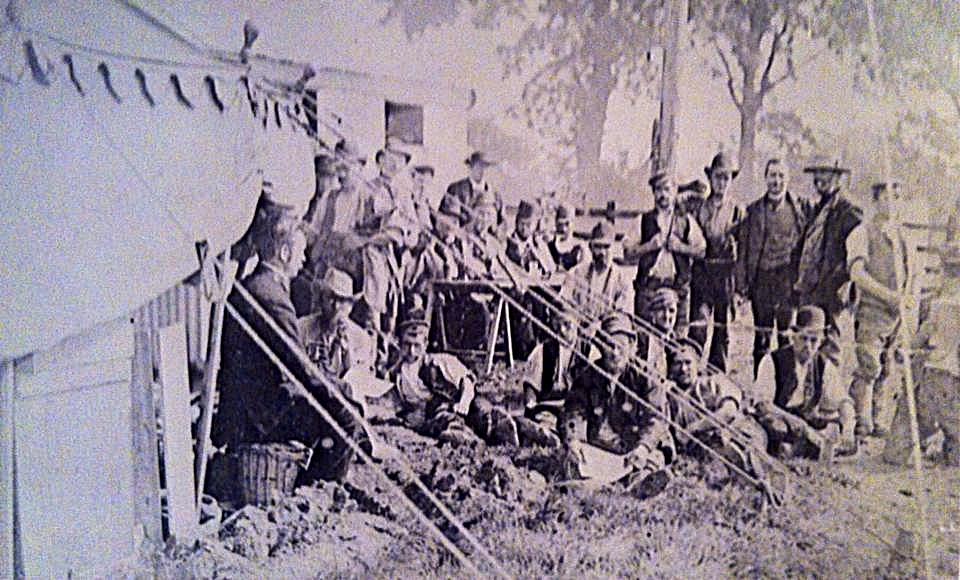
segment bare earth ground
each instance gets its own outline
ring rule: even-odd
[[[642,501],[614,489],[590,492],[550,486],[549,450],[488,448],[479,441],[457,447],[443,446],[398,427],[378,426],[379,435],[405,452],[417,473],[477,536],[512,576],[533,577],[725,578],[730,577],[816,578],[887,577],[890,551],[866,530],[894,543],[898,526],[917,528],[917,500],[909,469],[887,467],[877,458],[882,443],[873,441],[858,457],[837,464],[791,463],[806,485],[788,485],[783,507],[761,511],[757,492],[728,478],[721,466],[681,463],[664,493]],[[268,510],[249,508],[192,549],[175,548],[117,572],[125,577],[202,578],[463,577],[466,572],[396,500],[368,466],[355,465],[347,485],[305,490]],[[937,577],[958,577],[960,528],[960,469],[931,468],[926,471],[927,512],[932,570]],[[461,536],[413,490],[408,493],[489,576],[492,571]],[[750,377],[750,334],[740,329],[733,334],[735,367],[740,378]],[[511,391],[517,386],[510,373],[499,368],[481,388]],[[382,464],[394,481],[407,482],[393,459]],[[898,571],[907,578],[918,574],[914,563]],[[839,506],[844,506],[863,516],[856,519]]]

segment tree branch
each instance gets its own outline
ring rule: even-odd
[[[737,109],[742,112],[742,99],[737,96],[734,84],[734,77],[732,68],[727,58],[715,37],[711,37],[711,41],[714,45],[724,67],[727,78],[727,85],[728,91]]]
[[[782,77],[772,83],[770,81],[770,74],[778,52],[780,48],[780,44],[783,37],[787,32],[789,24],[789,17],[785,14],[783,24],[779,30],[774,33],[769,54],[765,68],[761,77],[760,88],[760,95],[763,96],[771,90],[784,79],[789,76],[789,72]]]

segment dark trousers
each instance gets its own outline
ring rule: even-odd
[[[733,306],[729,305],[723,306],[691,302],[691,317],[692,321],[689,331],[689,338],[697,342],[701,348],[705,346],[707,338],[707,318],[712,318],[714,325],[713,334],[709,350],[708,363],[725,372],[727,368],[726,363],[728,352],[729,340],[728,325],[731,318],[730,313]]]
[[[778,347],[782,348],[788,345],[788,339],[786,332],[792,321],[794,306],[792,295],[793,278],[792,269],[789,265],[765,271],[758,271],[751,293],[751,306],[754,320],[755,332],[753,351],[755,377],[761,360],[770,350],[774,328],[776,329],[778,340]]]

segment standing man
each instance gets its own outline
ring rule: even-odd
[[[676,323],[676,333],[685,337],[689,320],[691,260],[705,256],[706,243],[699,225],[687,214],[680,214],[677,210],[676,203],[678,192],[675,180],[665,172],[659,172],[650,178],[649,182],[653,190],[656,204],[653,210],[641,214],[639,226],[639,241],[624,243],[624,257],[627,262],[638,263],[637,275],[634,283],[635,291],[634,313],[641,317],[646,310],[646,304],[658,288],[667,287],[675,289],[679,298],[679,310]]]
[[[897,390],[888,379],[894,366],[899,327],[903,322],[904,309],[914,299],[908,293],[909,268],[907,246],[898,228],[900,191],[899,183],[875,183],[872,189],[872,206],[868,210],[866,220],[852,230],[846,241],[846,250],[850,276],[858,291],[859,297],[855,313],[855,333],[857,364],[850,387],[850,392],[854,399],[857,415],[856,435],[860,437],[886,435]]]
[[[299,316],[315,313],[319,305],[320,284],[325,268],[323,257],[324,249],[328,244],[334,224],[336,195],[342,184],[340,179],[341,165],[335,158],[325,155],[317,155],[314,159],[316,182],[315,194],[311,199],[303,219],[308,242],[306,263],[304,267],[292,282],[292,299]]]
[[[705,168],[710,185],[710,195],[705,199],[697,197],[690,210],[703,232],[706,242],[706,253],[704,258],[693,261],[691,287],[691,320],[690,338],[703,348],[706,343],[708,320],[712,318],[714,325],[708,362],[725,372],[729,344],[728,323],[732,320],[734,312],[734,267],[737,257],[736,230],[744,216],[741,207],[725,197],[729,185],[739,172],[728,153],[720,152],[715,155],[710,166]]]
[[[755,378],[761,360],[770,351],[773,328],[778,331],[778,348],[788,345],[786,332],[791,322],[794,304],[792,297],[802,236],[806,223],[807,205],[787,190],[789,170],[786,164],[778,158],[770,158],[765,167],[766,195],[748,206],[744,220],[739,229],[738,249],[739,254],[736,266],[736,291],[750,299],[755,329],[753,352]],[[785,370],[777,368],[778,375]]]
[[[563,271],[571,270],[583,260],[583,246],[574,239],[571,221],[574,214],[573,208],[566,204],[561,204],[556,207],[555,220],[555,233],[553,238],[548,244],[548,248],[558,270]]]
[[[838,362],[840,354],[838,316],[847,307],[848,299],[840,294],[849,281],[846,241],[852,230],[858,226],[862,219],[860,210],[841,195],[843,175],[850,173],[849,169],[841,167],[839,161],[830,162],[825,158],[818,158],[803,171],[813,174],[814,185],[821,199],[813,209],[811,219],[805,235],[799,264],[798,279],[795,288],[803,304],[813,304],[821,307],[826,313],[828,326],[827,339],[824,344],[825,354]]]
[[[493,191],[484,178],[485,169],[496,164],[492,161],[488,160],[482,151],[475,151],[464,161],[469,169],[469,176],[449,185],[440,208],[459,218],[461,227],[471,220],[478,201],[482,196],[493,197]]]

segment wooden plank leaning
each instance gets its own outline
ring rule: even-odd
[[[239,265],[230,259],[230,248],[223,253],[223,266],[220,271],[213,309],[201,395],[201,414],[197,437],[197,451],[195,457],[195,468],[197,509],[200,510],[205,482],[207,463],[212,450],[210,439],[214,407],[216,383],[220,367],[221,342],[225,303],[232,289]]]

